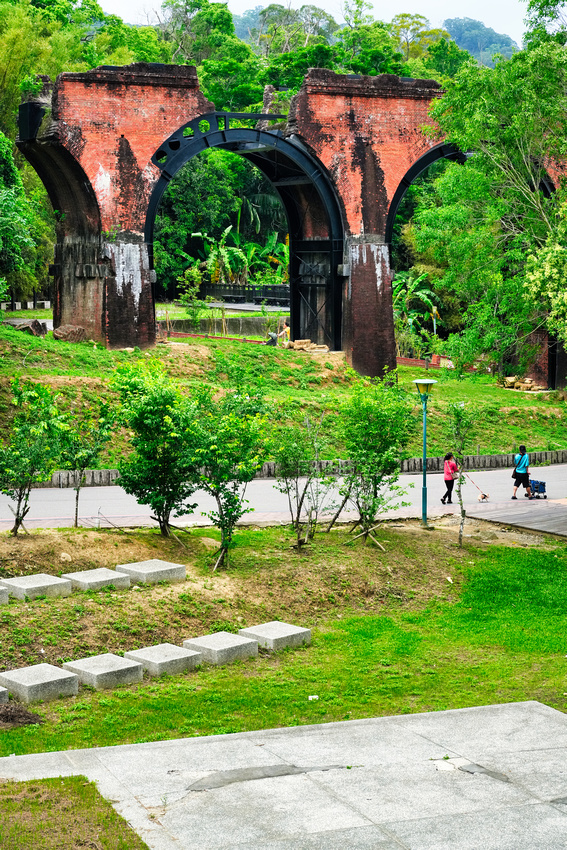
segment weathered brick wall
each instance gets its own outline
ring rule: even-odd
[[[197,116],[214,110],[214,106],[200,93],[195,67],[139,64],[119,68],[99,69],[82,73],[63,73],[57,79],[53,95],[53,116],[60,142],[80,164],[94,189],[100,208],[102,230],[111,233],[118,231],[142,239],[149,197],[160,172],[149,160],[163,141],[183,124]]]
[[[339,75],[327,70],[313,69],[308,74],[290,112],[288,132],[299,136],[326,167],[342,204],[346,233],[345,262],[350,268],[350,279],[346,282],[343,297],[343,347],[350,364],[363,374],[381,375],[385,366],[395,368],[395,355],[389,251],[385,244],[386,224],[391,201],[405,175],[418,159],[439,141],[427,137],[421,128],[428,123],[428,107],[431,99],[440,93],[440,85],[433,81],[401,79],[395,76],[361,77]]]
[[[196,73],[193,67],[139,64],[118,68],[100,68],[84,73],[60,74],[53,89],[51,123],[42,137],[19,143],[21,148],[40,173],[61,216],[54,268],[56,291],[55,324],[83,324],[89,335],[111,346],[152,344],[155,326],[147,248],[142,239],[149,199],[160,173],[150,159],[163,142],[183,124],[214,109],[199,91]],[[408,169],[435,143],[422,132],[431,98],[439,95],[439,85],[432,81],[404,80],[394,76],[354,77],[316,69],[310,71],[291,109],[287,135],[300,137],[326,168],[342,206],[345,234],[343,305],[343,347],[350,363],[359,371],[374,376],[395,365],[389,250],[385,243],[386,222],[392,199]],[[312,197],[313,187],[296,187],[295,201],[301,214],[304,241],[326,237],[329,231],[319,202]]]
[[[139,64],[118,68],[100,68],[84,73],[63,73],[57,78],[50,100],[50,121],[39,137],[20,140],[19,146],[39,172],[60,215],[53,269],[55,283],[54,324],[78,324],[86,329],[87,335],[112,347],[151,345],[155,340],[155,319],[149,258],[143,235],[149,199],[160,173],[150,159],[166,137],[190,120],[215,108],[200,93],[194,67]]]

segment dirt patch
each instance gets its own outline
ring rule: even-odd
[[[44,722],[43,718],[36,714],[31,712],[16,702],[9,702],[0,705],[0,729],[6,729],[24,726],[34,724],[39,724]]]

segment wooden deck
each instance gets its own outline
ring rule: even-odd
[[[530,501],[519,496],[517,501],[512,500],[492,504],[489,502],[467,507],[467,516],[517,527],[533,531],[543,532],[567,538],[567,499],[557,499],[553,500],[535,499]]]

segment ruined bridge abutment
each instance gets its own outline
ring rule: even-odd
[[[179,167],[199,151],[215,145],[239,153],[260,168],[276,188],[285,207],[290,231],[292,332],[295,338],[308,337],[345,350],[348,362],[359,372],[374,376],[395,365],[389,245],[396,208],[410,180],[433,160],[459,153],[425,135],[429,102],[441,92],[435,81],[401,79],[395,76],[353,77],[318,69],[310,71],[293,103],[285,130],[270,130],[267,122],[243,128],[241,116],[220,113],[202,96],[194,67],[138,64],[60,75],[53,86],[46,81],[42,95],[20,107],[18,146],[45,183],[58,220],[53,272],[55,283],[54,324],[83,325],[89,336],[111,347],[152,345],[155,340],[152,255],[153,220],[164,188]]]

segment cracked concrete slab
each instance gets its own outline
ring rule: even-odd
[[[567,845],[567,716],[535,701],[415,715],[409,715],[113,747],[0,758],[0,778],[28,779],[62,775],[86,775],[153,850],[388,850],[479,850],[564,850]]]

